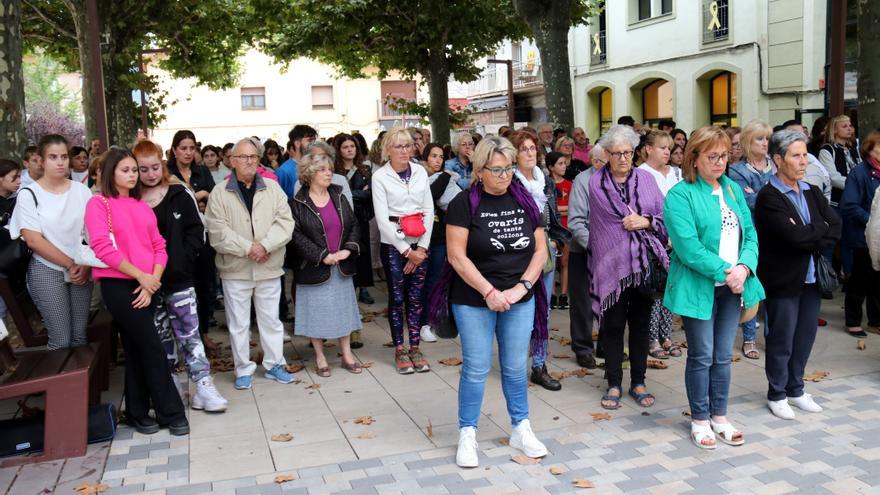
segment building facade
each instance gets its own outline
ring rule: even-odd
[[[247,53],[241,60],[243,69],[238,88],[216,91],[204,86],[196,86],[192,80],[171,78],[165,73],[161,83],[171,103],[166,110],[166,119],[152,130],[153,139],[165,146],[169,145],[173,134],[180,129],[191,129],[201,143],[220,145],[248,136],[257,136],[263,140],[274,139],[284,148],[287,141],[287,135],[294,124],[308,124],[315,128],[321,137],[329,137],[340,132],[361,132],[370,143],[381,131],[396,125],[415,123],[415,117],[402,115],[388,104],[387,96],[420,101],[426,99],[417,82],[404,80],[393,76],[383,80],[376,78],[354,80],[339,77],[332,67],[305,58],[295,60],[286,68],[274,63],[270,57],[254,50]],[[148,71],[162,73],[155,65]]]

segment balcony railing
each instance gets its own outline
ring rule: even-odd
[[[468,95],[473,96],[497,92],[507,91],[507,84],[506,66],[502,64],[490,64],[475,81],[468,83]],[[524,88],[543,85],[542,65],[539,59],[535,58],[534,60],[523,62],[513,62],[513,83],[514,89]]]

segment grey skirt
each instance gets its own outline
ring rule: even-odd
[[[330,339],[348,336],[351,332],[362,328],[361,318],[357,302],[352,278],[343,276],[337,266],[332,266],[329,281],[319,285],[296,285],[295,315],[295,335],[315,338]]]

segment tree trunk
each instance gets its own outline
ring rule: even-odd
[[[573,100],[568,49],[568,34],[571,16],[571,0],[555,0],[547,2],[539,0],[515,0],[515,5],[518,13],[531,28],[541,59],[541,66],[545,87],[545,97],[547,108],[548,122],[555,127],[561,127],[570,132],[574,126]]]
[[[24,85],[22,67],[21,0],[0,0],[0,17],[4,18],[0,26],[0,151],[4,158],[8,157],[17,161],[23,156],[24,150],[27,145],[27,139],[25,131],[25,106]]]
[[[858,119],[860,133],[863,137],[871,131],[880,129],[880,6],[877,2],[861,0],[857,3],[859,7],[858,18],[858,43],[859,47],[858,64]]]
[[[442,144],[450,144],[450,131],[448,89],[449,72],[443,49],[430,50],[428,58],[427,73],[423,74],[429,84],[430,106],[429,118],[432,128],[432,141]]]
[[[87,24],[85,3],[81,0],[64,0],[64,4],[68,9],[73,20],[78,48],[80,67],[80,72],[82,79],[82,101],[86,144],[98,136],[95,98],[95,84],[90,71],[92,57],[99,56],[101,54],[93,54],[89,47],[87,36]]]

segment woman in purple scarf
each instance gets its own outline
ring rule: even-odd
[[[651,174],[632,167],[633,150],[639,143],[639,136],[627,125],[615,125],[597,143],[605,150],[609,165],[595,174],[589,181],[590,225],[590,251],[591,293],[593,313],[597,315],[601,329],[601,344],[606,356],[606,372],[609,387],[601,402],[604,409],[617,409],[622,395],[624,330],[629,325],[629,354],[631,366],[631,383],[629,394],[642,408],[654,405],[654,398],[647,390],[645,384],[652,296],[642,287],[649,272],[651,253],[660,261],[664,268],[668,268],[668,257],[664,247],[668,239],[663,220],[663,196]]]

